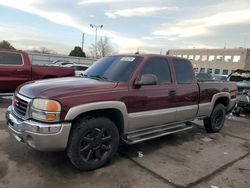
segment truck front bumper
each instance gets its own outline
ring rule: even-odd
[[[16,116],[13,112],[12,106],[10,106],[7,111],[6,114],[6,120],[10,131],[16,139],[20,142],[22,142],[27,144],[31,147],[37,150],[44,151],[56,151],[65,150],[67,146],[68,139],[71,127],[71,123],[60,123],[52,124],[39,122],[32,120],[23,120]]]

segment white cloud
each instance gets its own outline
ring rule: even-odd
[[[105,3],[113,3],[119,1],[117,2],[124,1],[126,0],[84,0],[82,1],[81,1],[77,4],[90,4]]]
[[[148,0],[83,0],[78,3],[78,4],[82,5],[87,4],[99,4],[112,3],[127,2],[131,2],[140,1],[138,2],[143,1],[150,1]]]
[[[192,37],[195,36],[204,35],[212,33],[212,28],[215,27],[229,25],[243,24],[247,24],[250,23],[250,9],[246,9],[244,10],[239,10],[220,13],[216,14],[212,16],[204,17],[205,18],[187,20],[179,22],[173,25],[165,24],[162,25],[163,28],[160,28],[152,33],[154,34],[152,35],[163,36],[178,38]]]
[[[6,31],[6,28],[2,27],[0,27],[0,32],[2,32]]]
[[[88,26],[90,25],[88,24],[84,25],[79,23],[72,17],[69,14],[57,12],[51,12],[40,9],[35,6],[37,3],[41,3],[43,1],[31,0],[24,1],[14,0],[10,1],[0,0],[0,5],[2,5],[10,7],[34,14],[47,19],[52,22],[59,24],[68,26],[73,27],[80,30],[85,33],[92,35],[94,35],[94,30]],[[103,30],[98,30],[98,34],[102,36],[106,36],[108,37],[121,48],[135,48],[143,46],[147,45],[142,41],[142,40],[134,38],[127,37],[122,35],[122,34],[111,31],[101,29]]]
[[[10,42],[14,47],[18,49],[29,50],[38,49],[43,46],[44,47],[51,49],[59,53],[65,54],[69,52],[71,50],[72,46],[62,43],[58,43],[52,39],[42,35],[38,34],[32,33],[33,28],[25,28],[29,31],[23,31],[19,28],[0,27],[0,41],[2,40],[6,40]]]
[[[167,10],[175,10],[178,8],[176,7],[160,7],[154,6],[152,7],[141,7],[129,9],[125,9],[113,11],[106,11],[105,14],[107,17],[115,19],[115,18],[120,17],[124,17],[141,16],[146,16],[151,15],[160,11]]]
[[[200,49],[211,49],[218,48],[218,46],[211,45],[202,43],[198,43],[197,41],[191,41],[187,42],[183,42],[182,48],[191,49],[197,49],[195,48]]]

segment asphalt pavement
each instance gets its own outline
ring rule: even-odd
[[[21,143],[18,143],[9,133],[5,121],[4,116],[7,106],[12,102],[7,99],[0,98],[0,188],[14,188],[44,187],[48,188],[53,187],[69,187],[76,188],[80,187],[93,188],[153,188],[171,188],[186,187],[223,188],[227,187],[240,188],[250,188],[250,115],[243,115],[240,117],[229,116],[225,122],[225,126],[220,133],[212,134],[208,134],[204,129],[201,121],[194,121],[194,128],[188,131],[166,136],[134,145],[130,146],[121,146],[118,153],[111,162],[104,167],[91,172],[82,172],[74,168],[69,161],[65,152],[42,152],[36,151]]]

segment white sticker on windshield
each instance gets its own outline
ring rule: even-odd
[[[135,60],[135,57],[123,57],[119,60],[121,61],[125,61],[132,62]]]

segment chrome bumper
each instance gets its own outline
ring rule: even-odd
[[[13,112],[12,106],[10,106],[7,111],[6,114],[6,120],[10,131],[19,142],[27,143],[29,146],[37,150],[46,151],[55,151],[62,150],[66,149],[69,135],[71,126],[71,123],[57,123],[55,124],[43,123],[31,120],[23,120],[15,116]]]

